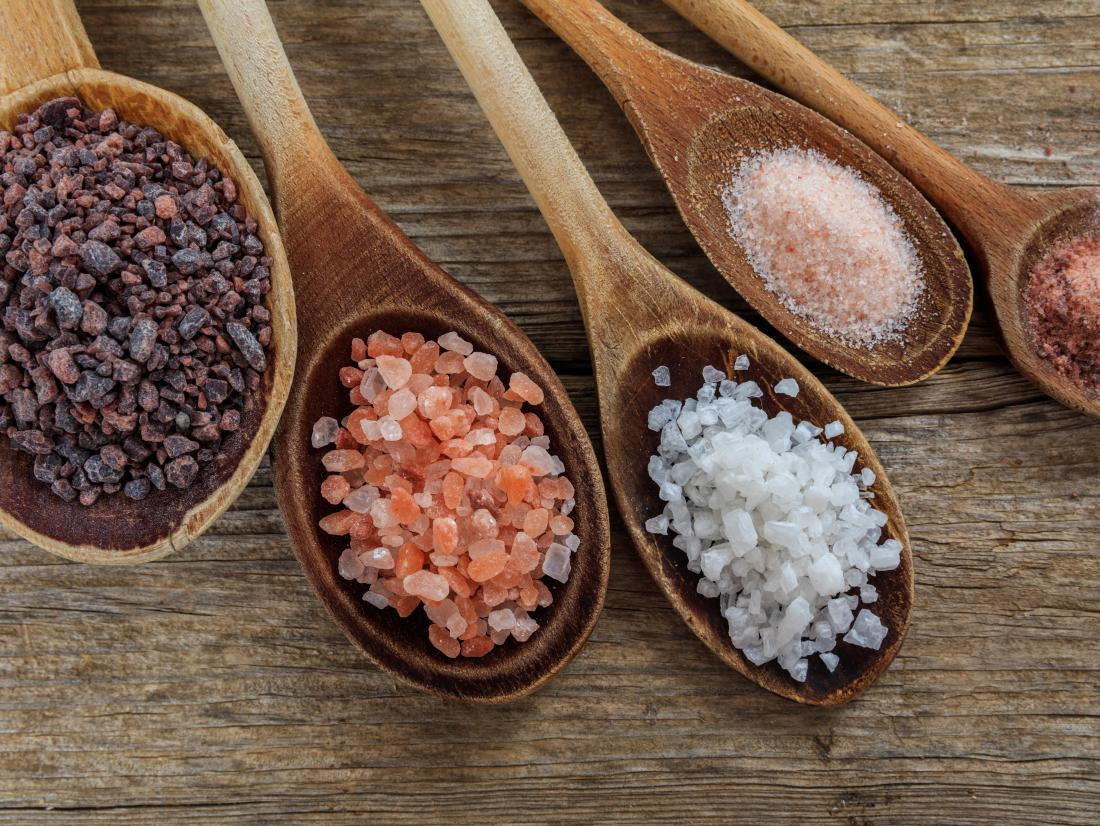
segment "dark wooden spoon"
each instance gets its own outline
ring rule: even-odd
[[[922,380],[939,370],[957,349],[968,325],[974,292],[965,258],[943,220],[913,186],[863,143],[809,109],[752,83],[684,59],[658,47],[622,23],[595,0],[521,0],[587,61],[623,108],[670,191],[685,222],[714,266],[785,337],[823,362],[864,381],[882,385],[903,385]],[[793,147],[815,150],[859,174],[876,187],[898,215],[915,246],[923,268],[926,290],[918,312],[896,341],[887,341],[870,348],[852,345],[825,333],[786,308],[753,270],[739,244],[730,236],[728,214],[720,196],[744,157],[760,152]]]
[[[767,336],[685,284],[645,251],[621,225],[599,193],[486,0],[421,0],[527,185],[565,254],[579,297],[595,369],[606,458],[612,487],[638,552],[660,588],[692,631],[730,667],[776,694],[807,704],[830,705],[846,702],[870,684],[893,661],[908,628],[913,596],[912,562],[907,532],[896,496],[871,447],[836,399],[791,355]],[[659,439],[647,426],[647,412],[664,398],[683,398],[699,390],[704,365],[713,365],[731,372],[734,359],[743,352],[752,360],[749,375],[765,389],[764,408],[772,415],[782,409],[822,425],[837,419],[845,425],[843,445],[860,453],[857,468],[868,467],[876,473],[875,504],[889,518],[883,533],[903,543],[901,567],[874,578],[881,597],[874,608],[891,630],[879,652],[840,643],[841,665],[830,674],[820,662],[812,662],[806,683],[795,682],[774,663],[756,667],[732,646],[717,600],[696,593],[698,576],[687,571],[683,554],[671,546],[670,538],[650,535],[644,529],[644,520],[661,512],[662,504],[647,473],[647,461]],[[796,378],[802,390],[796,398],[778,397],[770,389],[784,377]],[[671,367],[672,387],[656,388],[650,373],[659,365]]]
[[[109,564],[142,562],[162,557],[199,536],[239,496],[263,458],[284,405],[293,374],[296,343],[293,296],[289,268],[272,212],[261,186],[245,158],[223,131],[198,108],[174,94],[117,74],[101,70],[71,0],[22,0],[0,3],[0,129],[12,129],[19,114],[29,112],[53,97],[75,96],[94,109],[111,108],[130,122],[151,126],[198,157],[206,159],[237,183],[239,200],[257,222],[266,253],[272,257],[272,290],[266,300],[272,315],[273,340],[268,351],[268,366],[261,391],[250,399],[244,411],[241,429],[225,444],[216,466],[185,491],[157,491],[139,503],[118,495],[102,497],[90,509],[60,500],[32,476],[32,458],[11,448],[7,438],[0,440],[0,523],[49,552],[77,561]]]
[[[299,375],[275,440],[277,497],[299,560],[320,599],[351,640],[374,662],[408,683],[441,696],[494,703],[519,698],[542,685],[577,653],[593,628],[603,605],[609,571],[610,543],[605,494],[597,461],[583,426],[558,378],[527,337],[500,312],[455,281],[424,255],[355,183],[328,147],[309,112],[263,0],[200,0],[200,6],[262,150],[297,287],[300,320]],[[378,611],[362,602],[363,587],[338,576],[336,560],[345,543],[318,530],[318,520],[331,510],[317,492],[325,474],[318,453],[310,445],[311,426],[323,415],[341,417],[351,409],[336,370],[347,361],[351,340],[381,328],[395,334],[414,330],[433,338],[453,329],[500,360],[502,372],[522,370],[546,391],[539,413],[576,489],[575,530],[582,542],[568,583],[556,589],[553,606],[535,615],[542,626],[526,644],[510,641],[481,659],[448,660],[430,645],[423,611],[401,620],[393,610]]]
[[[1034,348],[1022,301],[1030,270],[1056,245],[1079,236],[1095,236],[1100,230],[1100,188],[1072,188],[1046,193],[1027,193],[987,178],[943,150],[855,85],[743,0],[664,0],[755,71],[864,140],[905,175],[933,202],[962,233],[978,259],[1008,356],[1022,374],[1057,401],[1092,416],[1100,416],[1100,388],[1085,391],[1053,368]]]

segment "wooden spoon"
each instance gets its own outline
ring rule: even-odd
[[[32,477],[32,457],[12,449],[7,439],[0,440],[0,522],[21,536],[51,552],[76,561],[100,563],[137,563],[162,557],[200,535],[238,497],[262,460],[284,405],[293,374],[296,343],[293,293],[287,261],[271,210],[261,186],[245,158],[221,129],[195,106],[174,94],[117,74],[101,70],[71,0],[24,0],[0,3],[0,129],[12,129],[19,114],[29,112],[53,97],[76,96],[92,109],[112,108],[128,121],[149,126],[214,165],[236,182],[240,200],[257,223],[267,254],[272,257],[272,290],[267,298],[273,333],[262,391],[248,401],[240,430],[225,444],[215,470],[200,475],[190,490],[155,492],[139,503],[118,495],[103,497],[90,508],[62,501]]]
[[[612,215],[486,0],[421,0],[516,166],[562,248],[576,286],[592,352],[609,475],[620,508],[636,546],[650,573],[689,627],[725,663],[758,684],[782,696],[808,704],[831,705],[851,699],[885,669],[899,649],[909,623],[913,591],[912,568],[908,537],[896,496],[871,447],[834,397],[791,355],[765,335],[682,282],[643,249]],[[891,630],[880,651],[840,644],[841,665],[831,675],[819,661],[811,664],[807,683],[796,683],[775,664],[752,666],[732,645],[716,599],[704,598],[696,592],[697,575],[687,571],[683,554],[671,546],[670,538],[650,535],[642,527],[646,519],[661,512],[662,504],[647,473],[647,461],[659,439],[647,426],[647,412],[664,398],[685,398],[699,390],[704,365],[714,365],[732,373],[732,361],[743,352],[752,360],[748,375],[765,388],[763,406],[771,416],[782,409],[821,425],[837,419],[845,425],[844,445],[859,452],[858,468],[870,467],[877,475],[875,505],[889,517],[884,532],[904,545],[900,568],[875,577],[881,596],[874,608]],[[770,389],[783,377],[795,377],[802,389],[796,398],[778,397]],[[650,372],[662,364],[671,367],[672,387],[656,388]]]
[[[1100,388],[1084,391],[1055,370],[1033,347],[1022,300],[1029,272],[1054,246],[1080,235],[1095,235],[1100,227],[1100,188],[1072,188],[1046,193],[1029,193],[998,183],[975,171],[932,142],[855,85],[743,0],[664,0],[755,71],[861,138],[903,173],[933,202],[962,233],[979,261],[1009,358],[1021,373],[1057,401],[1093,416],[1100,416]]]
[[[965,258],[943,220],[911,184],[860,141],[808,109],[752,83],[684,59],[656,46],[618,20],[595,0],[521,0],[587,61],[623,108],[668,187],[685,222],[714,266],[767,320],[796,345],[822,361],[856,378],[880,385],[904,385],[924,379],[939,370],[957,349],[965,332],[972,308],[973,288]],[[852,345],[823,332],[785,307],[753,270],[739,244],[729,235],[730,222],[721,196],[742,160],[748,155],[790,147],[812,149],[857,172],[874,185],[899,216],[918,253],[925,276],[925,296],[899,341],[884,342],[870,348]]]
[[[200,6],[261,148],[297,284],[300,310],[299,377],[276,438],[276,483],[280,505],[301,564],[322,602],[352,641],[376,663],[404,681],[441,696],[496,703],[521,697],[543,684],[575,655],[590,633],[602,608],[610,565],[610,540],[604,488],[593,448],[562,384],[528,338],[498,310],[465,288],[430,261],[358,187],[328,147],[309,112],[263,0],[200,0]],[[318,452],[310,447],[311,426],[323,415],[342,416],[350,410],[346,391],[338,381],[337,368],[347,361],[351,340],[381,328],[395,334],[417,330],[431,339],[453,329],[481,349],[499,356],[502,372],[525,371],[547,394],[539,412],[576,488],[575,530],[582,542],[568,583],[556,589],[552,607],[535,615],[542,626],[527,644],[508,643],[481,659],[448,660],[430,645],[423,611],[403,620],[392,610],[379,611],[362,602],[363,587],[338,576],[336,560],[346,543],[322,533],[316,523],[332,509],[317,492],[325,474]]]

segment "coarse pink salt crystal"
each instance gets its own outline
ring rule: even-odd
[[[542,403],[544,399],[544,394],[541,388],[525,374],[520,372],[516,372],[511,375],[509,389],[529,404],[538,405]]]
[[[452,467],[458,472],[470,476],[481,479],[488,477],[494,471],[494,463],[483,456],[477,455],[468,457],[457,458],[452,461]]]
[[[412,376],[412,366],[406,358],[384,355],[377,357],[376,364],[379,372],[388,387],[395,390],[404,387]]]
[[[398,391],[391,396],[388,403],[388,407],[389,415],[394,419],[399,421],[405,418],[417,408],[417,398],[410,389],[405,388]]]
[[[898,338],[915,313],[925,285],[920,258],[901,220],[879,192],[855,171],[838,164],[814,150],[787,148],[746,156],[722,196],[730,221],[729,231],[764,284],[791,311],[824,332],[858,346],[870,348],[880,342]]]
[[[429,640],[434,647],[446,656],[452,659],[457,658],[461,651],[461,643],[452,637],[445,627],[433,624],[429,626]]]
[[[549,509],[539,507],[529,510],[524,519],[523,526],[523,531],[530,536],[540,536],[546,531],[549,523],[550,515]]]
[[[470,355],[474,350],[473,345],[454,332],[449,332],[440,336],[437,340],[439,344],[443,349],[456,352],[464,356]]]
[[[464,363],[464,357],[459,353],[451,351],[441,353],[435,364],[435,369],[438,373],[445,374],[454,374],[464,372],[465,368]]]
[[[464,359],[463,364],[467,372],[476,379],[483,381],[488,381],[494,377],[496,373],[498,362],[497,357],[481,352],[473,352]]]
[[[411,595],[420,597],[426,600],[438,601],[446,598],[450,590],[450,586],[444,577],[426,570],[420,570],[404,578],[403,583],[405,590]]]
[[[402,335],[400,339],[404,353],[407,355],[413,355],[425,342],[425,338],[422,334],[415,332],[409,332]]]
[[[468,398],[478,416],[486,416],[494,410],[494,403],[492,397],[481,388],[476,386],[471,388],[468,394]]]
[[[522,434],[527,425],[525,416],[518,408],[510,407],[506,407],[501,409],[498,419],[498,427],[501,433],[508,436],[514,436]]]
[[[382,355],[395,356],[399,356],[403,355],[404,351],[401,340],[383,331],[376,331],[367,339],[367,354],[374,359]]]

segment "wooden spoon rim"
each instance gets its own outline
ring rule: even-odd
[[[208,144],[197,156],[205,156],[211,146],[220,151],[228,162],[216,164],[238,185],[238,196],[258,225],[258,233],[265,244],[265,254],[272,258],[271,275],[272,289],[264,303],[271,313],[272,343],[267,351],[268,361],[263,397],[253,397],[263,411],[241,457],[226,480],[178,516],[157,527],[154,539],[123,547],[108,547],[91,542],[71,543],[57,540],[0,507],[0,524],[50,553],[73,561],[100,564],[133,564],[161,559],[199,537],[239,497],[263,459],[285,405],[293,378],[297,336],[292,281],[286,255],[273,213],[257,177],[236,144],[205,113],[184,98],[141,81],[99,69],[80,68],[37,81],[0,98],[0,114],[6,118],[31,110],[52,97],[73,96],[86,102],[96,96],[96,87],[130,98],[154,102],[206,137]],[[172,138],[171,124],[138,121]],[[115,100],[111,104],[125,118],[128,106]],[[52,498],[46,486],[42,485],[42,496]],[[187,150],[197,149],[189,142],[180,142]],[[43,484],[27,478],[27,485]],[[187,496],[172,492],[176,500]]]

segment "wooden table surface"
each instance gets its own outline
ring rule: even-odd
[[[910,389],[876,389],[819,368],[872,440],[902,497],[916,555],[916,607],[907,643],[891,669],[856,703],[830,711],[803,708],[765,693],[722,666],[682,625],[649,579],[617,522],[611,583],[603,618],[581,655],[537,696],[499,709],[447,704],[400,686],[363,660],[328,619],[302,575],[285,536],[266,468],[206,537],[165,561],[122,569],[69,564],[2,533],[0,561],[0,823],[473,823],[745,821],[883,823],[1097,823],[1100,810],[1100,426],[1042,396],[1010,368],[980,306],[958,356],[936,377]],[[418,4],[410,0],[271,0],[271,10],[320,126],[353,175],[435,260],[515,318],[560,371],[597,442],[596,407],[582,325],[560,252]],[[1013,184],[1046,187],[1100,183],[1100,0],[759,0],[760,8],[940,142],[982,170]],[[745,308],[699,253],[619,109],[582,63],[514,0],[493,1],[605,195],[628,227],[672,269],[736,311]],[[77,3],[103,66],[182,93],[208,112],[256,160],[255,144],[196,7],[175,0],[89,0]],[[742,74],[739,64],[655,0],[616,0],[608,5],[645,34],[686,56]]]

